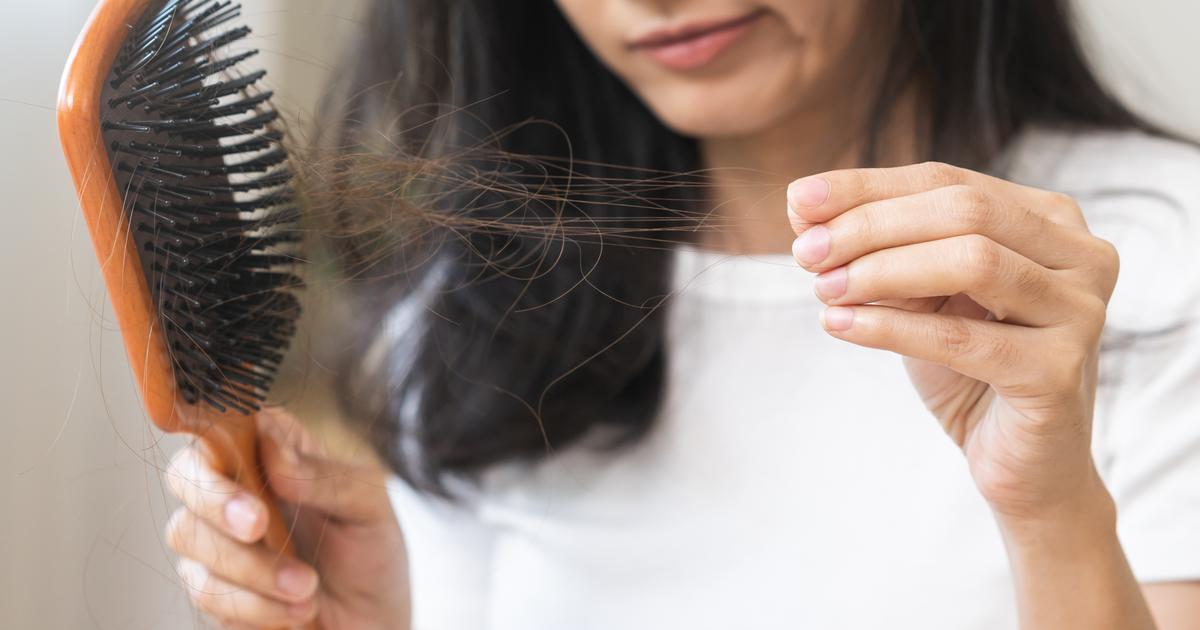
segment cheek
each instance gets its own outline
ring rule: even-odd
[[[618,10],[620,2],[609,0],[554,0],[557,7],[584,43],[604,62],[611,65],[614,55],[620,50],[621,34],[619,21],[621,17]]]

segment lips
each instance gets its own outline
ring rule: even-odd
[[[707,65],[746,34],[765,12],[761,10],[733,18],[689,22],[675,27],[655,29],[629,43],[629,49],[646,53],[654,61],[671,70],[681,71],[694,70]]]

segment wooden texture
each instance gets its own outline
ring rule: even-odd
[[[58,106],[58,120],[61,141],[76,187],[87,224],[136,380],[141,390],[143,402],[152,421],[165,431],[179,431],[184,420],[175,414],[175,388],[170,361],[127,220],[101,134],[101,95],[106,77],[130,27],[146,9],[149,0],[107,0],[97,5],[71,54],[61,87]]]
[[[149,419],[163,431],[194,434],[208,447],[218,469],[264,500],[269,507],[271,526],[263,544],[284,555],[292,555],[287,524],[266,489],[258,459],[255,418],[234,413],[221,414],[206,407],[187,404],[177,394],[171,361],[151,294],[145,278],[101,134],[101,92],[125,37],[147,9],[151,0],[101,0],[93,11],[68,60],[59,93],[58,122],[62,145],[133,371]]]

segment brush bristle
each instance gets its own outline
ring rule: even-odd
[[[102,129],[131,230],[170,352],[180,393],[186,402],[245,413],[258,409],[274,377],[299,315],[298,301],[291,291],[301,284],[291,271],[297,234],[291,175],[270,99],[273,93],[256,89],[265,71],[248,72],[238,67],[258,52],[233,50],[251,31],[231,24],[240,14],[240,5],[222,0],[157,0],[131,32],[111,71],[103,102]]]

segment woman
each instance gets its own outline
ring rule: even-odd
[[[385,486],[382,467],[334,461],[286,413],[271,413],[261,422],[271,486],[295,515],[297,544],[308,563],[280,562],[254,545],[266,527],[264,508],[211,470],[203,453],[184,449],[167,479],[184,504],[167,529],[195,602],[230,627],[280,627],[316,618],[327,628],[507,629],[664,628],[1195,628],[1200,615],[1200,347],[1200,268],[1192,251],[1198,231],[1200,151],[1157,134],[1102,89],[1083,60],[1062,1],[606,0],[377,0],[332,112],[339,139],[351,146],[443,157],[522,121],[538,120],[497,139],[505,152],[571,166],[578,181],[616,185],[577,212],[614,234],[633,234],[682,216],[619,194],[663,173],[698,173],[704,185],[680,187],[672,207],[704,211],[704,221],[667,223],[680,246],[662,251],[631,239],[570,243],[543,267],[545,240],[482,231],[442,241],[422,263],[383,287],[362,346],[348,346],[343,396],[400,482]],[[445,192],[443,206],[506,220],[521,202],[493,188]],[[471,262],[481,255],[532,273],[511,274]]]

